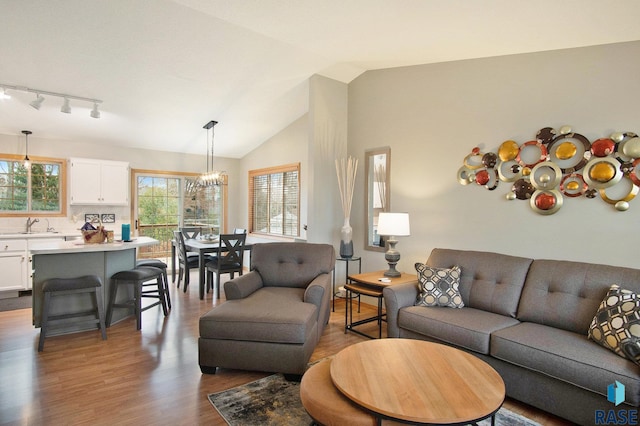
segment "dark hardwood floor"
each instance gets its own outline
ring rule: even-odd
[[[204,375],[199,371],[197,356],[198,318],[216,304],[209,293],[203,302],[197,296],[197,272],[194,272],[188,293],[171,285],[173,308],[167,317],[162,316],[160,308],[144,311],[142,331],[136,331],[134,318],[130,317],[108,329],[108,340],[102,341],[98,330],[46,338],[44,352],[37,353],[38,330],[31,325],[31,309],[0,312],[0,424],[33,425],[87,424],[96,425],[192,425],[197,424],[220,425],[226,424],[207,400],[207,394],[227,389],[265,377],[266,373],[219,369],[216,375]],[[319,344],[313,353],[312,361],[337,353],[343,348],[366,339],[353,333],[344,334],[344,301],[339,300]],[[505,407],[544,424],[565,425],[569,423],[517,402],[506,400]],[[375,307],[363,304],[360,316],[367,317],[375,313]],[[376,326],[370,323],[371,332]]]

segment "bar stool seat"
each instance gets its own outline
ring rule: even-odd
[[[166,303],[162,269],[148,266],[142,266],[129,270],[121,271],[111,276],[112,286],[108,307],[106,321],[107,327],[110,327],[114,308],[122,308],[133,309],[136,319],[136,329],[141,330],[141,313],[155,306],[161,305],[165,316],[168,315],[167,303]],[[121,285],[133,285],[134,292],[133,299],[120,303],[116,303],[118,287]],[[143,290],[144,283],[156,279],[156,289],[147,291]],[[159,300],[145,307],[142,306],[142,298],[154,298]]]
[[[73,278],[55,278],[47,280],[42,283],[42,289],[44,297],[41,316],[41,328],[38,349],[39,352],[43,350],[45,337],[52,326],[67,325],[71,323],[66,319],[78,317],[95,316],[92,319],[80,321],[85,322],[97,323],[102,335],[103,340],[107,340],[105,325],[105,318],[103,309],[102,282],[98,276],[92,275]],[[77,312],[55,315],[49,315],[51,307],[52,297],[58,297],[71,294],[77,294],[80,293],[92,293],[94,298],[95,305],[94,309]]]
[[[168,265],[164,262],[158,259],[141,259],[136,262],[136,267],[140,267],[145,266],[155,267],[161,269],[163,272],[164,287],[166,302],[168,309],[172,309],[171,303],[167,273]]]

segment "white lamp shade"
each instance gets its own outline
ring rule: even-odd
[[[385,236],[410,236],[410,231],[409,217],[408,213],[400,213],[380,212],[378,219],[378,223],[377,234]]]

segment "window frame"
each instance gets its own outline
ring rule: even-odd
[[[0,211],[0,218],[17,217],[67,217],[67,160],[58,158],[37,156],[29,155],[31,163],[42,163],[59,165],[60,169],[60,178],[59,182],[60,194],[60,211],[52,212],[26,210],[28,211]],[[0,161],[15,161],[22,162],[25,158],[21,155],[9,154],[4,154],[0,153]],[[29,197],[32,193],[31,186],[31,180],[29,180],[28,187]],[[31,204],[33,200],[29,200]]]
[[[131,169],[130,178],[130,200],[133,200],[130,204],[130,218],[137,218],[136,211],[138,202],[137,199],[137,179],[138,175],[145,175],[163,177],[176,177],[181,179],[190,178],[196,179],[202,174],[190,172],[172,171],[147,169]],[[228,176],[224,175],[223,177],[222,194],[222,204],[223,202],[222,214],[223,228],[219,231],[226,233],[228,224]],[[181,214],[181,223],[184,219]],[[179,226],[183,226],[182,222]]]
[[[249,232],[261,235],[271,236],[294,239],[300,237],[300,205],[301,183],[300,162],[277,166],[251,170],[248,171],[248,222]],[[290,235],[262,232],[254,229],[254,177],[277,174],[295,171],[297,175],[297,218],[296,235]]]

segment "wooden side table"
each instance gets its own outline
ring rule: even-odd
[[[356,326],[376,321],[378,324],[378,338],[382,338],[382,323],[385,315],[382,311],[383,289],[388,286],[407,283],[417,283],[417,275],[402,273],[400,277],[389,278],[384,276],[384,271],[374,271],[376,272],[348,275],[349,283],[344,286],[347,293],[347,297],[345,313],[345,332],[350,331],[372,339],[376,337],[367,334],[355,329]],[[369,318],[353,322],[353,310],[352,303],[353,293],[360,295],[365,295],[377,298],[378,304],[377,315]]]

